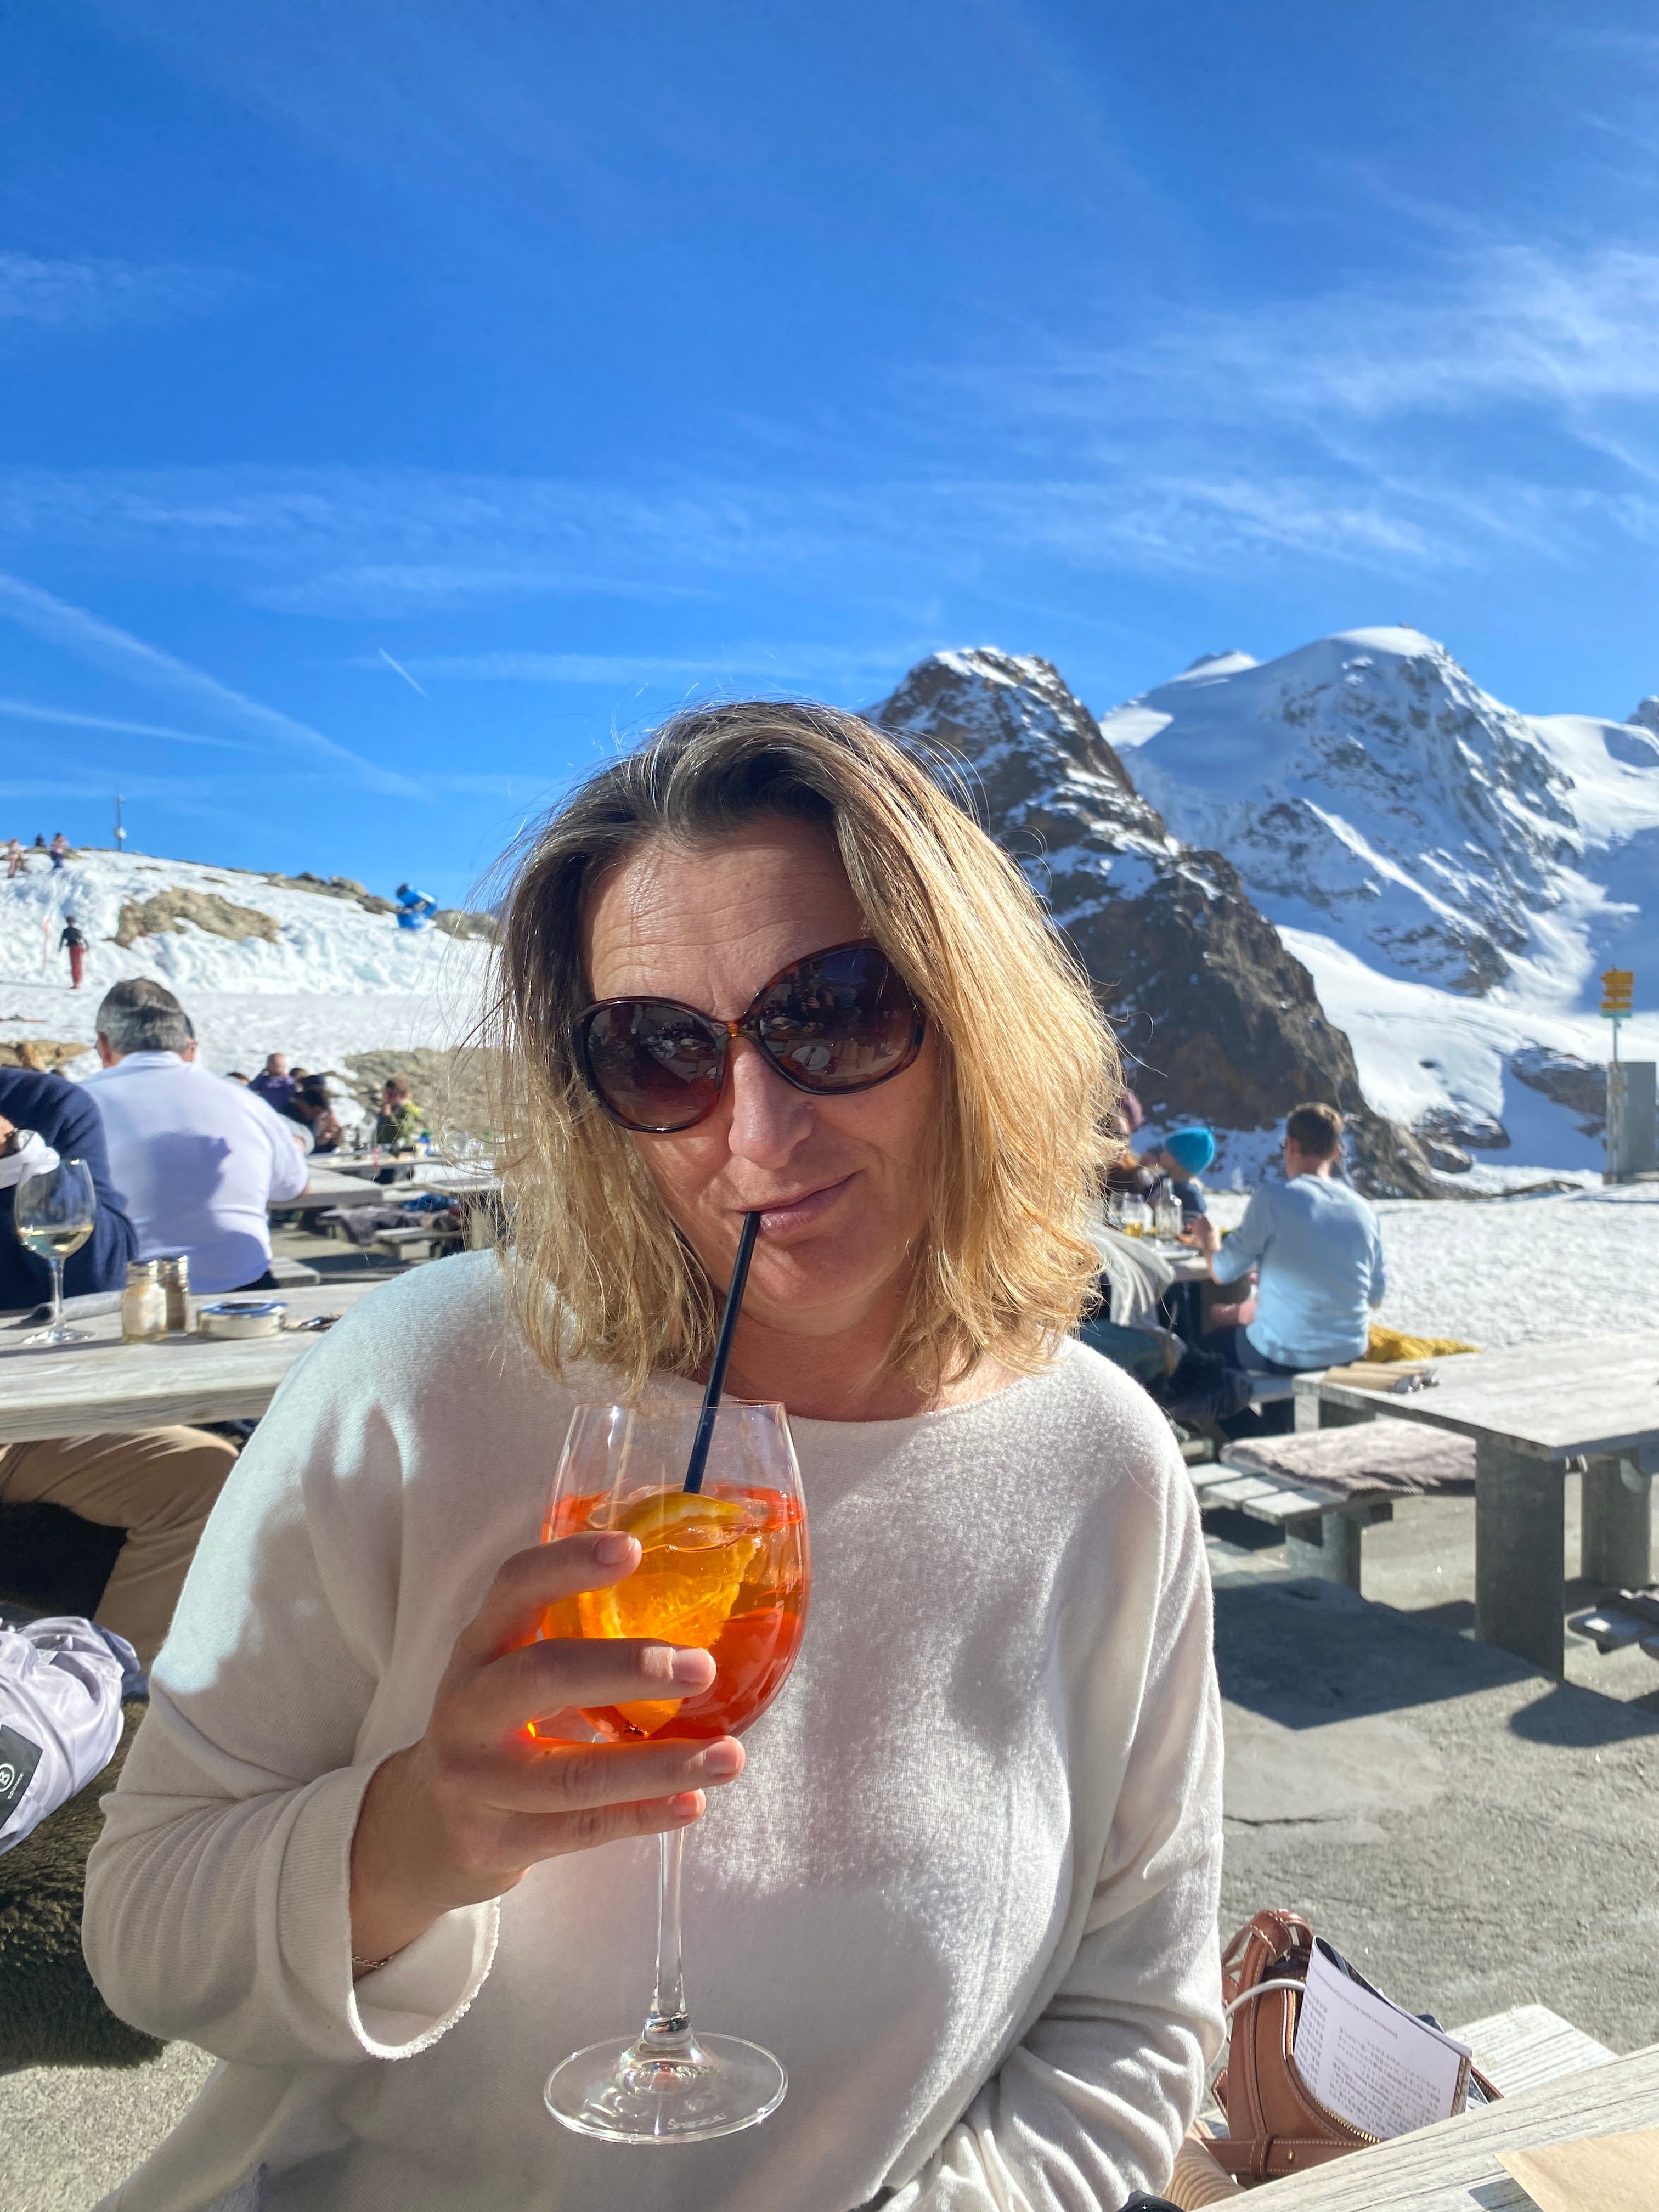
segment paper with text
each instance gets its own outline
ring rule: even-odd
[[[1468,2047],[1411,2015],[1349,1977],[1317,1942],[1310,1963],[1294,2043],[1296,2067],[1313,2095],[1347,2124],[1382,2139],[1397,2136],[1450,2117],[1463,2108],[1470,2053]]]

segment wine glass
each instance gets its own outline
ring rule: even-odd
[[[692,1404],[658,1402],[634,1407],[586,1405],[575,1408],[554,1482],[544,1534],[548,1540],[591,1528],[618,1528],[635,1535],[643,1550],[639,1567],[613,1588],[583,1594],[550,1608],[540,1626],[543,1637],[650,1638],[710,1650],[717,1668],[712,1686],[696,1696],[584,1709],[583,1717],[603,1741],[710,1740],[743,1732],[772,1701],[792,1668],[804,1628],[811,1580],[805,1504],[787,1417],[781,1404],[727,1402],[706,1417]],[[595,2044],[565,2059],[549,2076],[544,2097],[552,2116],[579,2133],[620,2142],[684,2142],[712,2138],[758,2124],[783,2100],[788,2077],[777,2058],[738,2037],[692,2033],[681,1972],[680,1894],[684,1832],[659,1838],[658,1943],[654,1994],[641,2033]],[[700,1418],[712,1419],[712,1437],[700,1492],[682,1487]]]
[[[96,1197],[90,1171],[83,1161],[68,1158],[46,1172],[26,1177],[15,1188],[13,1223],[19,1240],[27,1250],[49,1262],[52,1280],[52,1307],[49,1326],[22,1339],[26,1346],[54,1345],[92,1341],[89,1333],[68,1328],[63,1320],[63,1263],[92,1236],[96,1217]]]

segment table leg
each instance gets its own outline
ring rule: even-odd
[[[1476,1636],[1559,1677],[1564,1671],[1564,1586],[1563,1470],[1556,1462],[1521,1454],[1482,1436],[1476,1449]]]
[[[1291,1574],[1329,1579],[1358,1592],[1361,1589],[1362,1534],[1364,1521],[1353,1512],[1333,1511],[1320,1515],[1310,1515],[1285,1522],[1286,1565]]]
[[[1651,1578],[1650,1500],[1652,1476],[1643,1473],[1634,1458],[1591,1457],[1583,1479],[1581,1516],[1581,1571],[1585,1579],[1616,1588],[1641,1588]]]

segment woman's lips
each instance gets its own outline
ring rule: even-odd
[[[761,1210],[761,1231],[769,1238],[776,1239],[815,1228],[850,1187],[854,1176],[850,1175],[789,1200],[763,1205]]]

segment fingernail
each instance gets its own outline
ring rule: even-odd
[[[738,1771],[744,1760],[741,1747],[734,1741],[727,1740],[716,1742],[698,1756],[696,1763],[699,1768],[710,1777],[728,1777]]]
[[[668,1808],[673,1817],[687,1822],[696,1820],[704,1810],[706,1801],[701,1790],[678,1794],[668,1800]]]
[[[612,1532],[601,1535],[595,1546],[594,1556],[598,1564],[605,1567],[617,1566],[629,1563],[639,1548],[634,1536],[620,1532]]]
[[[670,1670],[672,1680],[683,1685],[705,1686],[712,1678],[714,1669],[710,1656],[702,1650],[680,1650],[673,1654]]]

